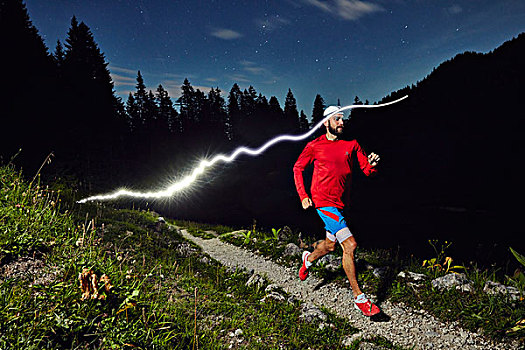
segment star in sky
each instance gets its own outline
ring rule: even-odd
[[[421,80],[442,62],[464,51],[488,52],[525,30],[525,2],[510,0],[493,1],[481,0],[474,2],[465,0],[430,2],[416,2],[376,0],[293,0],[274,2],[234,1],[210,1],[206,2],[151,0],[105,1],[101,0],[56,2],[27,0],[26,4],[33,23],[43,36],[48,47],[53,51],[57,40],[64,41],[73,14],[92,29],[95,39],[106,56],[117,93],[125,99],[134,88],[136,73],[140,70],[149,89],[155,90],[159,83],[166,87],[173,98],[178,97],[183,80],[187,77],[193,86],[207,91],[213,86],[220,87],[225,97],[234,82],[244,89],[250,85],[267,97],[275,95],[283,106],[288,88],[292,89],[299,107],[310,115],[315,94],[320,93],[328,104],[335,104],[339,98],[342,104],[350,104],[357,94],[361,100],[377,101],[391,92]]]

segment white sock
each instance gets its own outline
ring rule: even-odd
[[[309,252],[306,256],[305,260],[305,264],[306,268],[308,268],[312,266],[312,262],[310,262],[308,261],[308,257],[310,254]]]
[[[355,298],[355,302],[358,303],[363,303],[367,301],[368,300],[365,294],[363,293],[362,293],[356,297]]]

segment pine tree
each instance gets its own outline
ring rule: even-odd
[[[255,144],[259,144],[275,134],[279,130],[276,128],[277,124],[272,122],[269,110],[269,105],[268,101],[265,96],[259,93],[255,101],[255,111],[253,119],[250,124],[251,130],[250,141]]]
[[[193,125],[195,126],[198,124],[203,123],[202,127],[206,128],[206,124],[207,122],[206,118],[207,100],[206,95],[200,89],[196,89],[195,92],[193,102],[194,100],[194,104],[192,107],[194,117],[193,118]]]
[[[137,80],[136,89],[134,96],[135,105],[136,111],[136,115],[132,117],[134,120],[133,124],[135,125],[135,130],[139,130],[145,126],[147,115],[147,102],[148,98],[144,81],[140,71],[140,69],[137,74],[136,82]]]
[[[42,73],[42,70],[52,72],[53,63],[51,55],[49,55],[48,50],[39,34],[37,29],[33,25],[30,19],[25,5],[22,0],[11,0],[9,1],[0,1],[0,43],[4,49],[9,49],[9,55],[2,55],[3,64],[10,68],[4,72],[4,79],[25,73],[30,76],[34,73],[40,72],[39,77]],[[16,67],[24,67],[24,71],[17,71]]]
[[[65,57],[65,53],[62,45],[59,39],[57,42],[54,54],[53,56],[56,66],[59,68],[63,65]]]
[[[83,93],[91,90],[96,89],[97,106],[102,102],[111,101],[114,97],[113,84],[104,54],[100,50],[88,26],[83,22],[78,23],[76,16],[71,19],[71,26],[67,34],[66,43],[66,50],[64,58],[64,71],[70,85],[79,92]],[[104,101],[97,100],[102,97]]]
[[[248,90],[245,89],[241,97],[240,111],[242,114],[245,120],[249,121],[254,118],[256,106],[257,94],[253,86],[249,86]]]
[[[70,92],[70,98],[76,108],[79,108],[79,113],[81,128],[89,127],[85,130],[100,128],[106,128],[115,114],[115,98],[113,84],[104,54],[99,49],[88,26],[84,22],[79,23],[74,16],[71,21],[71,26],[68,32],[65,45],[66,49],[62,67],[62,71]]]
[[[272,123],[279,131],[283,130],[285,126],[283,124],[283,111],[281,108],[277,98],[274,96],[272,96],[269,101],[269,119]]]
[[[66,48],[63,63],[61,67],[62,81],[65,86],[64,102],[69,113],[67,125],[72,127],[66,135],[70,136],[68,148],[66,150],[76,163],[72,166],[87,177],[106,171],[112,166],[113,161],[120,159],[120,155],[115,152],[122,148],[116,144],[121,141],[114,136],[123,132],[123,125],[120,114],[122,109],[122,103],[115,96],[113,84],[105,57],[99,48],[88,26],[83,22],[79,23],[74,16],[65,41]]]
[[[212,134],[214,139],[221,141],[227,139],[227,116],[224,98],[221,95],[221,91],[218,87],[216,88],[211,88],[207,98],[208,103],[208,107],[209,119],[211,127]]]
[[[126,104],[126,111],[128,118],[128,122],[129,128],[131,131],[135,131],[140,128],[141,125],[140,120],[140,113],[134,97],[132,93],[130,91]]]
[[[358,96],[355,96],[354,101],[354,105],[363,105],[363,103],[359,98]]]
[[[269,104],[267,98],[263,95],[260,92],[259,94],[256,101],[257,107],[257,109],[263,111],[261,112],[267,113],[268,111]]]
[[[164,89],[160,83],[156,91],[156,100],[158,107],[158,128],[162,130],[168,130],[173,133],[180,133],[181,131],[180,121],[178,117],[178,113],[173,106],[173,102],[169,96],[168,91]]]
[[[299,130],[302,132],[308,131],[309,129],[309,123],[306,115],[302,109],[300,113],[299,124]]]
[[[30,19],[25,5],[22,0],[0,1],[0,46],[2,50],[2,84],[0,84],[0,99],[2,126],[3,133],[0,139],[0,154],[8,158],[14,155],[19,148],[23,149],[23,156],[32,164],[34,158],[34,163],[40,162],[50,151],[54,150],[54,142],[59,139],[54,127],[58,123],[57,116],[61,114],[59,100],[56,92],[56,82],[54,62],[37,30],[33,25]]]
[[[318,124],[323,118],[324,111],[326,107],[323,99],[318,93],[314,101],[312,114],[311,121],[312,119],[311,125],[312,127]]]
[[[196,118],[195,95],[195,90],[191,85],[188,79],[186,78],[183,83],[181,87],[182,92],[180,97],[177,101],[180,105],[180,113],[181,129],[183,133],[188,133],[193,126],[193,122]]]
[[[240,106],[242,93],[238,85],[235,83],[232,87],[229,93],[228,100],[228,114],[229,118],[228,133],[228,140],[236,140],[240,135],[241,113]]]
[[[160,134],[164,133],[158,124],[158,108],[156,102],[155,96],[150,89],[145,99],[144,108],[144,123],[147,131],[150,137],[156,137],[160,132]],[[167,125],[165,125],[164,131],[168,131]]]
[[[294,132],[299,130],[299,114],[297,110],[296,100],[290,88],[286,97],[284,111],[284,122],[286,131]]]

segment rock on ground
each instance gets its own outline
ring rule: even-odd
[[[291,256],[301,255],[302,251],[303,252],[301,248],[299,248],[296,244],[292,243],[290,243],[285,246],[285,248],[283,254],[284,257]]]
[[[483,289],[484,292],[490,295],[498,295],[509,298],[514,301],[519,300],[521,296],[519,289],[511,286],[506,286],[502,284],[491,281],[487,281]]]
[[[399,271],[398,277],[399,277],[412,282],[422,282],[429,278],[427,277],[429,276],[422,274],[416,273],[409,271],[401,271],[400,273]]]
[[[310,323],[317,321],[326,321],[327,317],[319,308],[314,305],[310,303],[303,303],[301,309],[301,313],[299,317],[299,319],[305,322]]]
[[[257,289],[259,289],[264,285],[265,281],[263,277],[262,278],[259,274],[253,273],[255,274],[252,274],[246,283],[246,287],[247,286],[255,285]]]
[[[327,254],[316,261],[317,265],[324,265],[325,270],[332,271],[332,272],[337,270],[342,264],[342,258],[340,257],[335,256],[331,254]]]
[[[435,279],[431,282],[433,287],[439,290],[449,289],[454,288],[461,291],[466,292],[473,292],[473,282],[466,278],[465,274],[461,273],[450,273],[446,275]]]

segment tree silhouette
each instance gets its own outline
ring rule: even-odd
[[[180,97],[177,101],[180,105],[180,115],[181,129],[183,133],[189,132],[193,126],[196,116],[197,112],[195,91],[186,77],[181,88],[182,92]]]
[[[295,132],[299,130],[299,114],[297,108],[296,100],[290,88],[285,99],[284,114],[284,121],[285,131],[290,132]]]
[[[37,30],[33,25],[30,19],[25,5],[22,0],[0,1],[0,45],[3,51],[2,60],[2,84],[0,84],[0,105],[2,109],[2,129],[6,131],[0,138],[0,154],[9,159],[22,147],[23,151],[19,157],[27,165],[44,158],[53,149],[56,132],[52,127],[58,118],[57,109],[59,98],[56,93],[56,74],[54,62]],[[28,104],[28,96],[31,102]]]
[[[169,96],[167,89],[166,91],[160,83],[157,88],[155,97],[158,108],[157,113],[157,123],[156,128],[160,133],[169,132],[176,134],[181,134],[181,129],[179,117],[177,112],[173,106],[173,102]]]
[[[218,143],[223,142],[227,139],[227,133],[228,129],[227,125],[228,121],[224,98],[221,95],[221,90],[217,87],[216,89],[212,88],[208,94],[207,99],[207,104],[208,124],[210,132],[210,135],[214,143]]]
[[[61,40],[57,40],[57,42],[54,54],[53,55],[54,60],[56,65],[58,68],[62,67],[65,58],[65,54],[62,43],[59,41]]]
[[[65,99],[66,111],[75,111],[73,115],[67,114],[67,128],[61,131],[68,135],[68,146],[63,149],[64,155],[70,158],[74,167],[79,169],[88,178],[93,178],[94,174],[104,170],[110,167],[111,160],[120,156],[114,152],[120,148],[114,146],[118,139],[113,136],[123,132],[124,123],[121,119],[122,102],[114,96],[113,83],[103,54],[96,43],[90,30],[86,24],[73,17],[66,37],[65,52],[63,63],[61,67],[62,82],[67,98]]]
[[[242,118],[240,106],[242,93],[238,85],[235,83],[232,87],[229,93],[228,98],[228,106],[227,106],[229,118],[229,140],[236,140],[240,138],[241,132],[241,120]]]
[[[132,93],[130,91],[126,104],[126,113],[128,117],[128,121],[129,129],[133,132],[137,131],[141,127],[140,118],[140,113],[138,109],[137,104],[134,97]]]
[[[284,129],[283,116],[283,111],[279,104],[278,100],[275,96],[271,96],[270,100],[269,101],[269,118],[268,118],[275,127],[277,130],[281,131]]]
[[[313,106],[311,121],[311,127],[313,127],[319,123],[323,118],[324,111],[326,107],[323,98],[318,94],[317,94],[314,101]],[[325,130],[322,126],[321,128],[314,134],[319,136],[319,135],[323,134]]]
[[[132,110],[135,114],[130,115],[131,123],[134,130],[138,131],[142,130],[146,123],[148,105],[148,97],[145,84],[142,75],[139,69],[136,80],[137,82],[136,86],[136,90],[133,96],[134,107]]]
[[[308,131],[309,129],[309,123],[306,115],[302,109],[300,113],[299,124],[299,130],[302,132]]]

